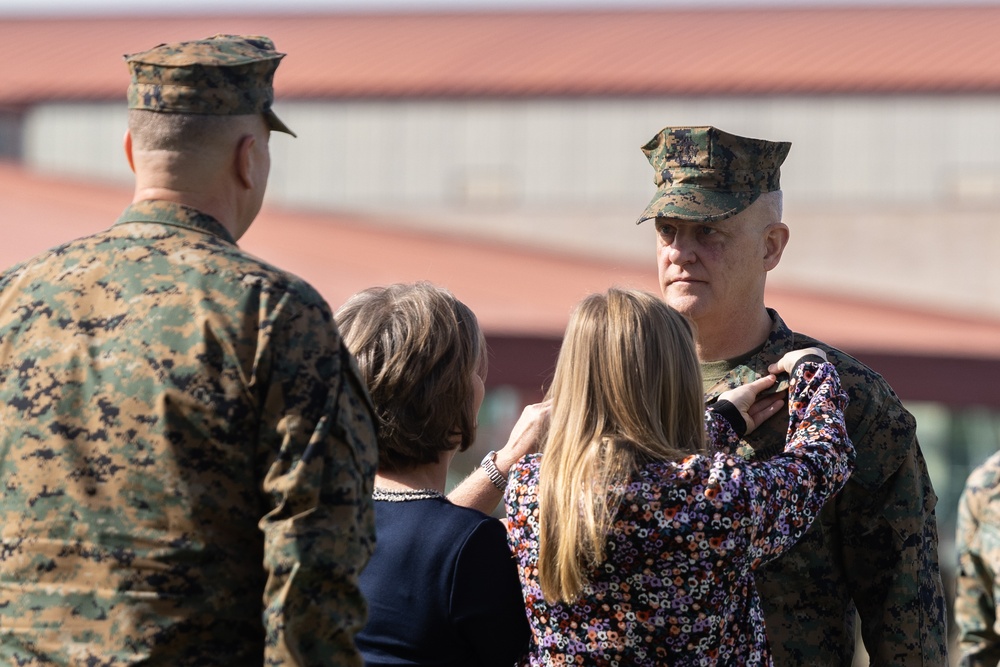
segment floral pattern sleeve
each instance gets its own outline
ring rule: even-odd
[[[755,523],[751,542],[752,568],[775,557],[794,544],[808,528],[825,503],[844,486],[854,466],[855,451],[846,431],[843,414],[848,399],[841,389],[837,373],[831,364],[807,362],[796,367],[789,389],[789,426],[784,453],[746,468],[747,488],[751,493],[751,505]]]
[[[532,667],[566,664],[694,667],[720,664],[773,665],[753,570],[759,563],[780,553],[806,531],[822,504],[845,484],[854,452],[844,430],[842,411],[845,403],[833,366],[806,362],[795,371],[790,402],[791,426],[784,453],[771,461],[749,461],[734,452],[739,439],[722,415],[705,415],[711,455],[691,455],[680,461],[648,461],[621,489],[621,501],[607,539],[605,561],[591,569],[580,600],[548,604],[541,592],[538,569],[540,535],[538,494],[542,454],[528,455],[513,467],[505,497],[508,520],[508,542],[515,557],[531,629],[531,646],[526,664]]]
[[[712,454],[717,452],[728,453],[736,451],[741,441],[731,424],[724,416],[710,408],[706,408],[704,415],[706,434],[706,441],[708,452]]]

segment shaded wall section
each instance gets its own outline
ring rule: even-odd
[[[846,350],[882,375],[904,402],[924,402],[937,403],[954,410],[963,410],[978,406],[1000,411],[1000,359],[974,358],[927,354],[897,354]],[[506,387],[514,388],[526,403],[539,402],[550,385],[562,340],[558,337],[518,336],[488,336],[487,340],[490,350],[490,365],[487,389]]]
[[[880,352],[861,352],[854,355],[884,376],[903,401],[918,401],[939,403],[953,409],[965,409],[978,406],[1000,410],[1000,359],[967,358],[939,355],[926,355],[916,356]]]
[[[513,387],[525,403],[532,403],[542,401],[545,392],[550,386],[561,343],[561,337],[549,337],[527,336],[523,337],[487,335],[487,342],[490,354],[490,366],[486,384],[488,390],[504,387]]]
[[[17,112],[0,108],[0,160],[21,160],[23,153],[23,136],[22,125],[23,115]]]

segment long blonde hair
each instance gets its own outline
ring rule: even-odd
[[[622,487],[645,461],[678,460],[705,448],[701,378],[689,321],[650,293],[612,288],[605,294],[594,294],[582,301],[571,317],[558,359],[550,397],[553,402],[549,434],[543,448],[539,487],[540,538],[539,575],[542,592],[548,602],[578,600],[587,582],[587,572],[604,562],[606,541],[616,513]]]

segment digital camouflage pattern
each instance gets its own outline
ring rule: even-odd
[[[775,665],[851,667],[855,643],[855,607],[860,614],[862,635],[872,665],[947,666],[945,599],[940,575],[935,507],[937,501],[915,433],[915,421],[882,377],[845,353],[788,329],[775,311],[769,311],[774,325],[762,350],[733,365],[721,382],[706,388],[706,401],[714,401],[722,391],[766,375],[768,367],[789,351],[817,345],[825,351],[837,370],[849,401],[845,416],[849,434],[857,450],[856,469],[844,489],[824,510],[796,546],[784,555],[758,569],[756,579],[764,609]],[[784,449],[788,415],[773,417],[746,437],[737,452],[752,460],[770,458]]]
[[[377,454],[371,404],[324,301],[308,284],[241,251],[215,219],[179,204],[149,201],[131,205],[111,229],[48,251],[0,275],[0,640],[0,665],[102,665],[223,666],[362,665],[352,640],[367,616],[356,578],[373,551],[374,523],[371,493]]]
[[[750,205],[763,193],[780,189],[780,167],[791,147],[790,142],[777,142],[741,137],[708,126],[704,127],[666,127],[641,148],[655,171],[654,180],[658,190],[636,224],[661,216],[691,221],[719,221],[735,215]]]
[[[1000,598],[1000,475],[1000,453],[996,453],[971,473],[959,502],[956,544],[958,555],[958,572],[955,605],[955,621],[959,631],[959,645],[962,655],[960,666],[965,667],[996,667],[1000,662],[1000,623],[998,619],[998,602]]]
[[[271,130],[294,134],[271,110],[274,99],[273,76],[284,54],[276,52],[272,40],[263,36],[217,35],[208,39],[159,45],[145,52],[125,56],[132,77],[127,92],[128,108],[159,112],[213,115],[238,115],[263,114]]]

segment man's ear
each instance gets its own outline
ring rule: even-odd
[[[235,155],[235,169],[237,177],[245,189],[253,189],[256,184],[253,181],[254,165],[253,148],[256,142],[256,139],[253,134],[245,134],[240,139],[237,145]]]
[[[132,172],[135,173],[133,154],[133,145],[130,130],[126,129],[123,139],[123,145],[129,166]]]
[[[775,268],[778,264],[789,238],[789,229],[787,225],[779,221],[768,226],[765,232],[764,240],[765,254],[763,258],[765,271],[769,271]]]

